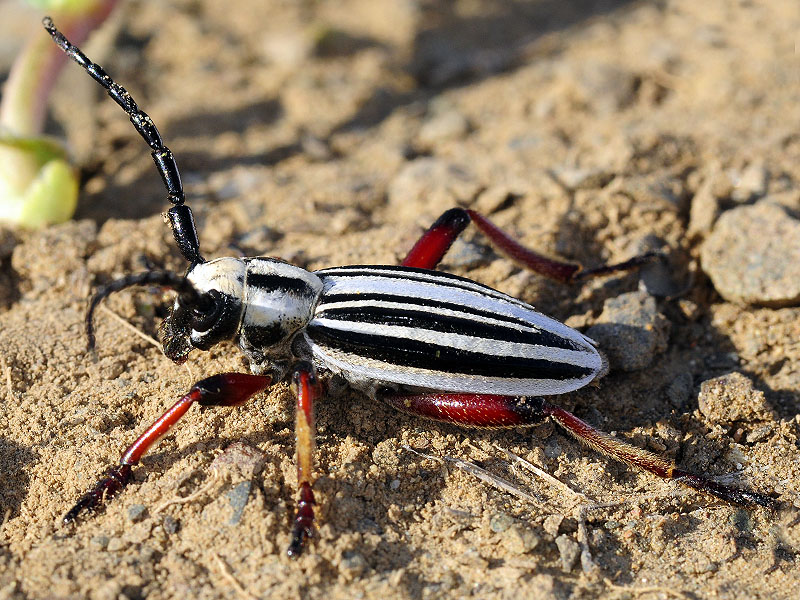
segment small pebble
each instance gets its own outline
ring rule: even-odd
[[[613,370],[634,371],[647,367],[656,355],[666,350],[670,323],[657,309],[655,299],[645,292],[638,291],[624,294],[606,301],[598,322],[587,331],[586,335],[596,341],[607,356]]]
[[[502,533],[509,529],[514,523],[514,518],[505,513],[495,513],[490,519],[490,529],[496,533]]]
[[[725,375],[704,381],[701,385],[698,400],[698,407],[703,416],[711,423],[726,424],[737,422],[770,421],[774,420],[774,414],[767,402],[763,391],[755,389],[752,381],[740,372],[733,372]]]
[[[153,525],[152,520],[147,520],[127,528],[123,536],[124,541],[129,544],[140,544],[150,538]]]
[[[727,300],[738,303],[777,307],[791,306],[800,303],[800,220],[793,218],[782,207],[764,200],[754,205],[737,207],[722,214],[701,248],[701,261],[703,270],[709,275],[717,291]]]
[[[712,174],[704,180],[694,195],[691,201],[688,227],[687,234],[690,239],[693,239],[706,236],[712,229],[720,213],[720,200],[714,192],[715,186],[715,175]]]
[[[110,552],[118,552],[123,550],[128,547],[128,543],[120,538],[115,537],[109,539],[107,546],[107,550]]]
[[[558,532],[564,517],[562,515],[554,514],[545,518],[543,523],[543,527],[546,532],[555,538],[558,534]]]
[[[364,517],[358,521],[356,526],[356,530],[363,533],[367,532],[372,533],[382,534],[383,531],[379,524],[372,519],[367,517]]]
[[[667,387],[665,393],[671,404],[677,409],[683,408],[689,400],[693,389],[693,378],[691,373],[687,371],[682,371],[676,375],[672,382]]]
[[[223,452],[215,458],[211,465],[211,468],[217,468],[223,473],[227,473],[243,478],[249,479],[255,476],[262,470],[267,458],[266,454],[257,448],[248,445],[241,442],[234,442],[225,448]]]
[[[544,448],[544,453],[547,458],[554,459],[561,455],[561,449],[559,444],[557,440],[553,437],[547,443]]]
[[[110,541],[108,537],[103,535],[99,535],[101,536],[96,536],[91,539],[90,542],[92,545],[101,549],[106,549],[108,546]]]
[[[524,554],[529,552],[536,548],[539,543],[539,538],[529,527],[519,523],[515,523],[507,531],[503,539],[503,546],[510,552],[516,554]]]
[[[347,551],[342,554],[342,557],[339,566],[339,571],[346,579],[351,580],[363,574],[368,569],[368,564],[364,556],[357,552],[353,551]]]
[[[232,525],[238,524],[242,518],[243,512],[248,500],[252,485],[250,479],[237,484],[230,490],[226,494],[229,500],[232,510],[232,514],[228,523]]]
[[[455,241],[445,257],[444,261],[448,267],[465,268],[474,268],[490,264],[497,257],[487,246],[468,241],[463,240],[459,238]]]
[[[129,520],[135,523],[140,521],[146,517],[147,511],[147,507],[141,504],[136,504],[129,506],[127,512]]]
[[[767,423],[760,426],[755,429],[746,436],[746,441],[749,443],[755,443],[760,442],[767,438],[773,430],[773,426],[771,423]]]
[[[574,566],[580,554],[580,549],[579,544],[566,534],[561,534],[555,541],[560,553],[562,568],[565,572],[570,572]]]
[[[762,162],[750,163],[739,175],[732,177],[734,185],[731,197],[735,202],[742,203],[749,202],[762,197],[766,193],[769,175],[767,170]]]
[[[598,189],[604,187],[613,178],[614,174],[604,169],[596,168],[581,168],[564,166],[553,169],[552,174],[561,185],[570,190]]]
[[[621,110],[634,102],[637,88],[637,78],[633,73],[622,69],[613,64],[590,61],[582,61],[572,74],[578,93],[583,101],[598,115],[607,115]]]
[[[179,521],[168,515],[164,517],[163,526],[164,530],[167,534],[172,535],[178,532],[180,525]]]

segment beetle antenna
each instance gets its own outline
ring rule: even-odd
[[[128,287],[143,285],[155,284],[169,288],[177,292],[182,303],[186,305],[197,304],[200,300],[201,296],[186,277],[172,272],[155,270],[130,275],[117,279],[102,287],[91,298],[85,319],[86,332],[89,352],[94,349],[96,340],[93,321],[94,312],[101,301],[110,295]]]
[[[168,217],[176,243],[181,253],[192,266],[205,261],[200,254],[199,241],[191,209],[185,203],[185,196],[177,164],[172,153],[164,144],[156,126],[148,115],[140,109],[128,91],[114,81],[100,66],[93,62],[76,46],[71,43],[55,26],[50,16],[42,20],[43,25],[54,41],[68,56],[85,69],[87,73],[105,89],[110,97],[129,115],[130,120],[140,135],[150,147],[153,159],[168,193],[168,199],[173,205],[167,212]]]

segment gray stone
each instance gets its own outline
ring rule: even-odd
[[[565,572],[571,571],[575,564],[580,554],[580,548],[578,543],[566,534],[563,534],[554,540],[559,550],[562,568]]]
[[[598,320],[585,334],[597,342],[610,361],[613,370],[634,371],[648,366],[656,355],[666,349],[669,331],[669,322],[657,309],[655,298],[641,291],[624,294],[605,302],[603,311]]]
[[[677,409],[681,408],[689,401],[693,387],[693,378],[691,373],[687,371],[682,371],[676,375],[672,382],[667,387],[665,392],[672,405]]]
[[[170,535],[176,534],[180,527],[180,522],[173,517],[169,515],[164,517],[163,523],[163,527],[165,532]]]
[[[738,207],[724,213],[717,222],[712,233],[703,244],[701,251],[701,261],[703,269],[710,277],[716,289],[725,299],[733,302],[774,307],[783,307],[800,303],[800,221],[790,216],[782,207],[766,201],[762,201],[755,205]]]
[[[252,484],[250,480],[246,480],[237,484],[230,490],[226,494],[229,500],[232,510],[232,514],[228,524],[235,525],[239,523],[241,519],[250,494]]]
[[[135,523],[140,521],[145,518],[147,511],[147,507],[141,504],[135,504],[128,507],[128,511],[127,511],[129,520]]]
[[[363,574],[368,568],[368,564],[363,555],[355,551],[345,551],[342,555],[339,565],[339,571],[346,579],[351,580]]]
[[[514,519],[506,513],[495,513],[490,519],[490,527],[493,532],[498,533],[506,532],[514,523]]]

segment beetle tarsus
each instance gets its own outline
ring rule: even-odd
[[[287,555],[292,558],[296,558],[301,555],[306,545],[308,540],[314,536],[314,513],[313,506],[315,503],[313,492],[308,482],[303,482],[300,487],[300,499],[291,534],[291,539],[290,544],[287,550]]]
[[[777,509],[779,505],[778,501],[766,495],[751,491],[733,487],[681,470],[674,469],[672,475],[675,480],[689,487],[711,495],[728,503],[745,507],[760,506],[772,510]]]
[[[63,516],[63,523],[68,524],[74,522],[80,514],[85,511],[95,511],[109,499],[113,497],[125,487],[132,479],[132,466],[124,463],[118,466],[111,468],[107,473],[105,477],[98,481],[94,488],[82,496],[73,507]]]

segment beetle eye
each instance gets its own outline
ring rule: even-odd
[[[215,290],[211,290],[201,295],[198,300],[191,308],[192,316],[192,329],[198,332],[205,332],[209,330],[218,322],[224,307],[224,299],[219,291]]]

